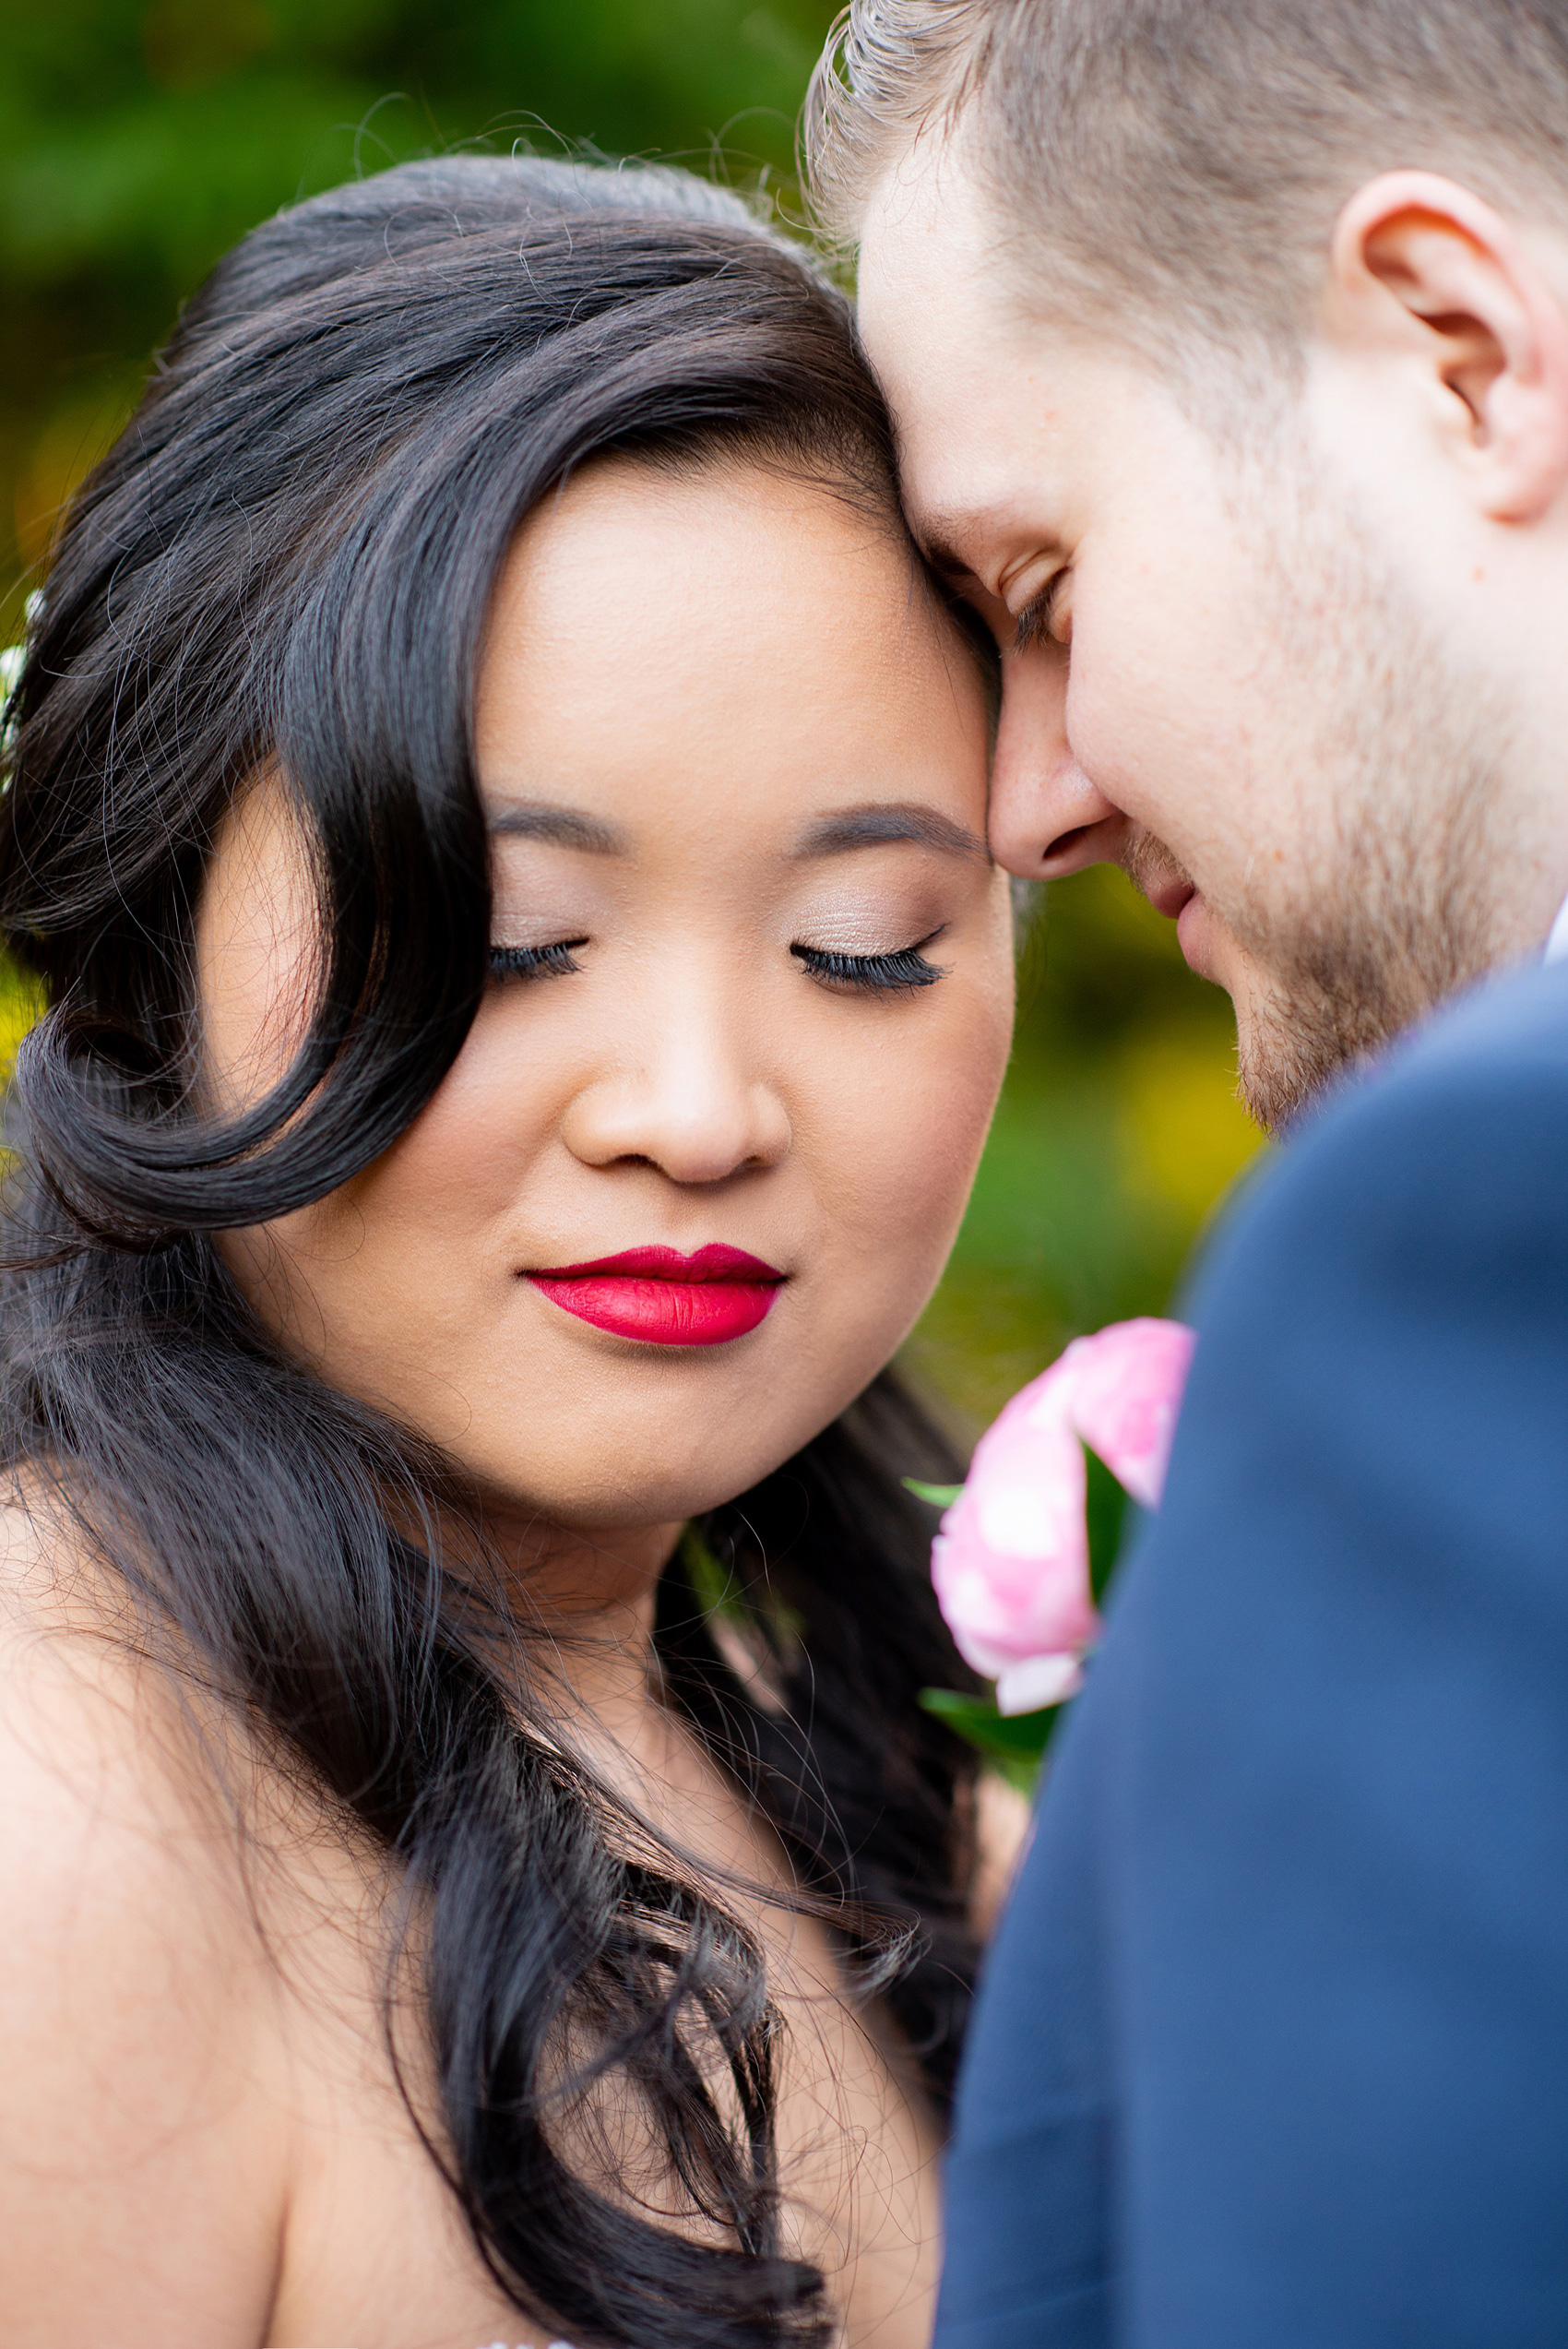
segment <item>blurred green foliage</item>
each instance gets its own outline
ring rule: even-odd
[[[61,499],[116,427],[179,301],[244,229],[297,197],[407,157],[478,140],[503,151],[515,137],[590,143],[605,153],[659,152],[707,169],[720,148],[737,171],[789,174],[794,111],[833,8],[821,0],[574,0],[566,6],[528,0],[0,0],[0,291],[7,326],[0,392],[0,587],[43,555]]]
[[[976,1429],[1077,1333],[1131,1315],[1165,1311],[1204,1224],[1263,1139],[1235,1097],[1234,1026],[1228,997],[1186,969],[1170,924],[1154,913],[1120,873],[1102,866],[1049,888],[1022,959],[1018,1030],[1011,1067],[968,1216],[945,1279],[909,1349],[910,1364]]]
[[[120,424],[179,303],[229,243],[279,205],[363,171],[472,142],[503,152],[516,138],[667,158],[788,186],[794,113],[836,0],[0,0],[0,292],[6,329],[0,364],[0,644],[14,637],[62,502]],[[1232,1097],[1229,1007],[1182,966],[1171,934],[1117,876],[1099,872],[1052,890],[1027,957],[1018,1050],[953,1267],[909,1350],[913,1365],[978,1423],[1078,1330],[1164,1306],[1196,1231],[1258,1139]],[[0,985],[0,1050],[30,1013],[26,992]]]

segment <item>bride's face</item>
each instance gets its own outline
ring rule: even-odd
[[[1013,1005],[1007,884],[984,852],[987,740],[982,688],[968,652],[920,588],[893,533],[826,491],[735,465],[676,476],[621,459],[583,473],[519,533],[495,596],[480,682],[477,760],[493,841],[493,978],[455,1067],[400,1140],[337,1193],[228,1246],[259,1309],[329,1383],[383,1405],[445,1445],[497,1501],[587,1532],[672,1522],[743,1490],[832,1419],[890,1356],[924,1305],[956,1231],[1005,1061]],[[244,1093],[276,1068],[300,995],[309,924],[280,803],[262,788],[243,804],[218,846],[199,936],[208,1045],[219,1085]]]

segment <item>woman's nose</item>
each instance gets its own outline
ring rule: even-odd
[[[1003,657],[1003,694],[992,781],[988,828],[992,855],[1005,868],[1030,880],[1057,877],[1100,861],[1119,861],[1130,834],[1130,821],[1089,780],[1073,755],[1066,730],[1068,662],[1065,649],[1052,645]]]
[[[745,1171],[774,1166],[788,1153],[792,1139],[789,1114],[776,1088],[759,1071],[745,1065],[745,1055],[717,1019],[687,1020],[671,1011],[636,1055],[604,1071],[574,1098],[564,1122],[564,1139],[576,1159],[588,1165],[607,1167],[619,1162],[649,1163],[677,1184],[714,1184]]]

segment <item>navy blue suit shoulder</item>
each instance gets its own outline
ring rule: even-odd
[[[1105,1641],[1062,1743],[1017,1895],[986,1973],[949,2167],[950,2249],[939,2349],[1485,2349],[1568,2341],[1568,970],[1484,989],[1328,1104],[1260,1182],[1217,1243],[1193,1309],[1201,1335],[1161,1513],[1125,1571]]]

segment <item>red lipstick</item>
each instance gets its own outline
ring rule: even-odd
[[[688,1257],[665,1246],[637,1248],[598,1260],[530,1272],[527,1277],[550,1299],[565,1311],[615,1335],[659,1345],[693,1347],[726,1343],[757,1328],[771,1308],[785,1276],[758,1258],[725,1244],[709,1244]]]

